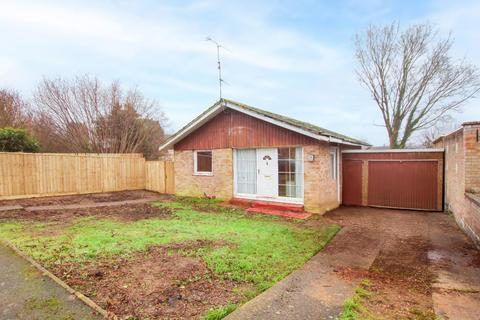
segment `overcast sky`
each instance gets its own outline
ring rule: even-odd
[[[383,1],[379,0],[341,1],[216,1],[212,0],[194,1],[86,1],[0,1],[0,86],[17,89],[28,98],[35,86],[43,76],[69,77],[76,74],[90,73],[105,81],[118,80],[125,86],[137,86],[147,97],[157,100],[170,120],[170,131],[175,131],[217,100],[218,94],[215,46],[205,41],[207,35],[221,42],[229,51],[222,52],[224,76],[229,85],[224,87],[224,97],[310,122],[379,145],[387,143],[387,136],[376,107],[365,89],[359,85],[354,73],[355,68],[353,35],[371,24],[389,23],[397,19],[402,25],[428,21],[435,24],[445,36],[451,30],[456,41],[451,54],[480,66],[480,1]],[[475,99],[465,106],[462,114],[453,114],[457,121],[480,120],[480,99]]]

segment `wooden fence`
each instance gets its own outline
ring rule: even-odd
[[[145,189],[163,193],[174,194],[174,163],[171,161],[146,161],[145,171],[146,185]]]
[[[173,163],[160,161],[146,161],[141,154],[58,154],[36,153],[11,153],[1,152],[0,157],[0,199],[21,198],[56,195],[79,194],[144,189],[165,193],[174,193],[173,174]]]

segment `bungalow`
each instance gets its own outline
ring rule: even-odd
[[[278,202],[303,205],[306,211],[316,213],[323,213],[336,207],[341,203],[341,151],[345,149],[359,149],[369,144],[359,140],[307,123],[226,99],[221,99],[171,137],[159,149],[165,150],[173,147],[175,166],[175,194],[183,196],[213,196],[227,200],[234,198]]]

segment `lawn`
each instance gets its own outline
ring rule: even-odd
[[[81,290],[104,308],[122,317],[134,319],[147,318],[197,318],[218,319],[233,311],[236,307],[267,289],[303,264],[326,245],[339,229],[336,225],[327,223],[319,217],[309,221],[299,221],[261,215],[248,214],[241,210],[219,206],[218,200],[191,198],[177,198],[170,201],[157,202],[150,204],[76,211],[71,214],[62,213],[24,216],[20,213],[0,218],[0,237],[8,240],[74,287]]]

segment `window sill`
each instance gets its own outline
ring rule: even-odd
[[[192,175],[197,176],[213,176],[213,173],[211,172],[196,172]]]

